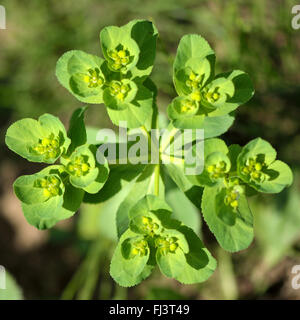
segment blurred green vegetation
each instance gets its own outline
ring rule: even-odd
[[[259,136],[271,142],[278,151],[278,157],[291,165],[296,171],[300,164],[300,32],[291,28],[291,7],[296,4],[294,0],[237,0],[233,1],[211,0],[140,0],[84,0],[80,1],[2,0],[7,12],[7,30],[0,30],[0,75],[1,161],[13,159],[19,167],[25,166],[24,161],[15,157],[5,149],[3,136],[6,129],[12,122],[23,117],[36,117],[46,112],[57,114],[66,124],[73,110],[82,105],[61,87],[55,77],[55,65],[57,60],[66,50],[79,49],[95,54],[100,54],[99,31],[106,25],[122,25],[135,18],[144,18],[152,20],[158,28],[160,35],[156,61],[152,76],[159,89],[158,104],[163,113],[175,93],[172,82],[172,63],[180,38],[186,33],[197,33],[203,35],[217,52],[217,71],[240,69],[246,71],[253,80],[256,91],[255,97],[248,103],[237,110],[235,124],[225,136],[226,142],[244,144],[251,139]],[[216,248],[215,241],[203,230],[204,238],[223,267],[205,284],[178,291],[178,286],[156,276],[138,288],[127,291],[117,287],[110,280],[107,272],[110,252],[113,247],[114,239],[109,239],[107,225],[114,221],[107,218],[101,208],[84,206],[80,217],[71,232],[79,258],[85,256],[81,266],[63,293],[63,298],[73,298],[76,293],[78,298],[124,298],[157,297],[218,298],[273,297],[269,290],[276,281],[266,276],[273,267],[287,262],[287,256],[300,259],[299,225],[299,175],[294,186],[281,195],[256,198],[251,202],[256,219],[256,243],[244,252],[231,256]],[[89,111],[86,123],[99,127],[111,126],[103,106],[93,106]],[[51,241],[69,244],[69,237],[53,230]],[[29,295],[38,298],[54,295],[58,292],[42,292],[37,290]],[[96,239],[101,239],[102,247],[88,245]],[[95,230],[99,220],[106,227]],[[86,273],[93,273],[94,277],[87,281]],[[281,294],[279,289],[274,294],[277,298]],[[176,195],[169,194],[169,199],[175,199]],[[101,283],[99,290],[97,282],[100,277]],[[103,265],[100,271],[96,268],[99,264]],[[64,281],[62,286],[66,286],[68,281]],[[95,290],[101,294],[93,295]]]

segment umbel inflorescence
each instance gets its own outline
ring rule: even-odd
[[[234,111],[253,96],[254,90],[248,75],[240,70],[215,74],[215,53],[205,39],[195,34],[184,36],[180,41],[173,66],[173,79],[177,95],[166,108],[169,119],[164,138],[169,138],[169,148],[174,147],[175,133],[186,129],[204,129],[204,169],[201,174],[186,175],[186,158],[169,163],[156,163],[122,164],[121,160],[109,165],[104,156],[101,162],[96,160],[97,149],[104,141],[96,142],[87,131],[83,120],[88,107],[83,107],[74,111],[67,132],[57,117],[46,113],[38,119],[22,119],[11,125],[6,133],[6,143],[9,148],[29,161],[44,163],[48,165],[38,173],[19,177],[14,184],[14,191],[21,202],[24,214],[28,222],[39,229],[51,228],[59,221],[73,216],[82,202],[91,203],[114,201],[115,212],[105,212],[115,215],[118,243],[111,261],[110,272],[115,281],[122,286],[134,286],[149,276],[156,265],[165,276],[173,278],[184,284],[203,282],[209,278],[216,268],[216,261],[202,243],[195,230],[172,217],[172,210],[165,198],[170,183],[165,183],[169,179],[199,207],[207,224],[222,248],[234,252],[247,248],[253,240],[253,218],[246,198],[259,192],[278,193],[292,183],[292,172],[286,164],[276,158],[276,150],[266,141],[258,137],[244,146],[235,144],[228,146],[218,136],[227,131],[234,121]],[[57,62],[56,74],[59,81],[73,96],[83,103],[104,105],[113,124],[121,127],[125,122],[129,133],[134,129],[141,128],[149,145],[151,145],[150,130],[158,128],[158,111],[156,103],[157,88],[150,77],[155,58],[157,30],[151,21],[135,20],[121,27],[112,26],[104,28],[99,34],[103,58],[77,50],[68,51]],[[194,135],[188,143],[194,148]],[[124,193],[122,197],[115,197],[120,191]],[[105,110],[100,106],[99,114]],[[117,141],[120,148],[122,143]]]

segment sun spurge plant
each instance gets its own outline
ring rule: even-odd
[[[28,222],[39,229],[52,228],[58,221],[71,217],[79,208],[81,203],[112,203],[106,215],[115,214],[116,228],[119,240],[111,262],[110,272],[115,281],[122,286],[134,286],[149,276],[156,265],[164,275],[185,284],[199,283],[208,279],[216,268],[216,261],[202,243],[195,230],[172,217],[172,210],[165,196],[166,192],[170,187],[170,178],[183,193],[200,209],[207,224],[222,248],[234,252],[247,248],[253,240],[253,218],[246,198],[259,192],[278,193],[293,182],[292,172],[286,164],[276,158],[276,152],[268,142],[260,138],[256,138],[244,146],[234,145],[227,146],[224,141],[216,137],[227,131],[234,121],[234,110],[252,97],[254,92],[249,75],[238,70],[215,75],[215,54],[207,42],[199,35],[186,35],[180,41],[173,67],[173,79],[177,95],[166,109],[170,120],[162,135],[152,137],[152,130],[158,129],[157,88],[150,78],[155,58],[157,30],[151,22],[143,20],[135,20],[122,27],[106,27],[99,33],[103,58],[77,50],[68,51],[57,62],[56,74],[59,81],[73,96],[83,103],[104,105],[113,124],[123,128],[128,134],[130,143],[125,143],[120,136],[114,142],[116,159],[112,162],[108,155],[98,151],[110,141],[97,140],[90,134],[91,130],[85,127],[84,118],[87,106],[74,110],[67,132],[58,118],[46,113],[37,120],[29,119],[19,120],[10,126],[6,135],[6,144],[13,151],[30,161],[44,163],[48,165],[38,173],[19,177],[14,184],[14,192],[21,201],[24,214]],[[189,156],[194,155],[203,165],[203,170],[186,173],[191,166],[186,154],[179,158],[177,134],[192,129],[192,134],[178,145],[189,146]],[[146,142],[132,150],[132,142],[137,140],[136,130],[140,130],[139,140]],[[194,130],[203,129],[204,134],[200,140]],[[204,153],[197,152],[200,141],[204,149]],[[140,150],[145,147],[149,147],[145,153]],[[157,162],[152,158],[157,155]]]

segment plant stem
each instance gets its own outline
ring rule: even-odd
[[[166,162],[168,161],[173,164],[182,165],[184,165],[184,159],[175,157],[169,155],[161,154],[161,159],[167,161],[164,163],[168,163]]]
[[[175,136],[178,131],[178,129],[177,128],[173,128],[169,133],[168,137],[166,138],[164,142],[160,147],[160,151],[163,152],[164,152],[168,145],[172,145],[171,144],[173,141]]]
[[[157,196],[159,196],[159,186],[160,170],[160,164],[158,164],[155,166],[155,170],[154,185],[154,194]]]

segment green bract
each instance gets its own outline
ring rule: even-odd
[[[143,20],[134,20],[124,26],[120,27],[113,26],[104,28],[100,34],[100,41],[104,59],[78,50],[73,50],[66,53],[59,59],[56,69],[56,74],[59,82],[79,100],[86,103],[102,104],[103,102],[108,108],[108,113],[113,123],[117,125],[125,119],[133,119],[128,125],[129,128],[135,128],[145,124],[146,119],[150,119],[148,127],[150,129],[151,119],[155,105],[153,101],[155,88],[148,89],[141,85],[152,71],[155,55],[157,31],[151,22]]]
[[[215,138],[211,139],[204,140],[204,170],[200,175],[196,176],[191,175],[187,177],[192,184],[204,187],[205,186],[213,186],[224,181],[224,179],[228,174],[231,167],[231,162],[227,155],[229,151],[226,145],[223,140]]]
[[[203,246],[202,242],[191,229],[183,225],[179,222],[170,218],[171,210],[169,206],[156,196],[148,195],[140,200],[129,212],[130,222],[130,228],[121,236],[119,244],[114,254],[111,264],[111,275],[121,286],[131,286],[136,284],[148,276],[155,265],[157,263],[161,271],[165,276],[173,278],[185,284],[190,284],[204,281],[209,277],[216,267],[216,261]]]
[[[37,120],[31,119],[23,119],[16,122],[9,127],[6,134],[5,141],[8,147],[13,151],[30,161],[35,162],[42,162],[52,164],[65,152],[70,144],[70,140],[67,136],[65,129],[59,119],[49,114],[45,114]]]
[[[107,106],[112,109],[120,110],[125,109],[128,107],[129,103],[133,101],[136,96],[138,89],[137,85],[132,81],[127,79],[126,79],[118,81],[116,80],[111,81],[106,89],[105,88],[104,95],[104,101]]]
[[[269,193],[279,193],[286,187],[291,185],[293,180],[292,173],[289,167],[284,163],[282,161],[276,160],[276,152],[273,148],[267,141],[258,138],[253,140],[243,147],[237,161],[237,170],[241,179],[258,191]]]
[[[202,199],[202,209],[204,218],[210,229],[214,234],[220,245],[227,251],[234,252],[242,250],[248,247],[251,243],[253,239],[253,218],[246,199],[243,193],[235,191],[231,194],[238,199],[238,205],[237,209],[231,205],[228,199],[228,194],[226,188],[211,187],[205,187]]]
[[[180,41],[173,67],[173,79],[177,95],[166,109],[170,120],[162,126],[159,120],[156,102],[157,88],[150,78],[155,58],[157,30],[151,21],[134,20],[121,27],[109,26],[99,32],[103,58],[77,50],[68,51],[57,61],[56,74],[59,81],[77,100],[91,104],[104,104],[113,124],[128,128],[129,142],[121,137],[104,138],[99,142],[96,128],[86,128],[84,116],[89,107],[84,106],[73,111],[67,133],[59,119],[49,114],[42,115],[38,120],[24,119],[12,124],[7,131],[6,143],[10,149],[30,161],[52,164],[38,173],[19,177],[14,184],[14,192],[21,202],[26,220],[38,229],[52,228],[58,221],[71,217],[78,209],[82,201],[89,203],[101,203],[102,214],[107,214],[105,224],[116,222],[118,241],[110,266],[110,274],[119,285],[127,287],[136,285],[149,276],[156,265],[162,274],[185,284],[199,283],[208,279],[216,268],[216,261],[204,246],[197,234],[201,223],[198,209],[202,211],[204,219],[223,249],[234,252],[247,248],[253,240],[253,217],[246,198],[259,192],[277,193],[292,183],[293,177],[290,168],[284,163],[276,159],[276,152],[268,142],[258,138],[242,147],[236,144],[228,146],[218,136],[227,131],[234,121],[233,111],[252,97],[254,91],[249,75],[238,70],[215,75],[215,53],[204,38],[194,34],[184,36]],[[116,157],[109,167],[108,160],[96,148],[114,145]],[[188,172],[194,166],[190,162],[191,154],[204,170]],[[192,130],[187,140],[183,129],[205,129],[204,137]],[[160,137],[151,135],[153,129],[166,129]],[[149,147],[143,154],[142,147]],[[199,153],[202,146],[205,154]],[[112,229],[105,225],[106,232]]]
[[[139,59],[140,50],[136,42],[132,39],[130,34],[127,32],[126,28],[111,26],[103,29],[100,34],[100,40],[103,53],[104,57],[108,62],[108,66],[111,71],[116,72],[120,72],[125,74],[133,68],[135,67]]]
[[[53,227],[58,221],[71,217],[78,209],[83,198],[84,192],[81,190],[75,188],[65,181],[66,175],[62,166],[50,166],[35,174],[26,176],[22,176],[17,179],[14,184],[14,192],[22,203],[22,207],[26,220],[32,225],[39,229],[45,229]]]
[[[103,103],[103,89],[105,88],[105,84],[109,76],[105,62],[102,58],[77,50],[73,50],[64,54],[57,62],[56,73],[59,82],[79,100],[85,103]]]
[[[228,73],[215,76],[214,70],[215,64],[215,56],[214,52],[206,41],[201,37],[197,35],[186,35],[181,40],[178,48],[173,70],[173,78],[176,91],[181,98],[175,98],[168,108],[168,114],[175,127],[180,128],[203,128],[208,131],[206,137],[213,137],[225,132],[231,125],[233,121],[228,114],[234,110],[240,105],[245,103],[252,97],[254,90],[251,82],[249,78],[244,72],[236,70]],[[220,124],[215,127],[215,123]]]
[[[152,118],[154,113],[155,103],[155,92],[153,88],[149,88],[152,84],[150,80],[146,80],[144,84],[139,84],[136,88],[136,84],[132,81],[128,83],[130,90],[127,95],[124,101],[117,100],[108,90],[104,96],[110,103],[108,106],[107,111],[110,118],[113,123],[120,126],[120,121],[125,122],[126,120],[128,128],[135,128],[143,126],[150,130],[152,123]],[[130,101],[133,98],[134,96],[134,100]]]
[[[75,149],[75,150],[70,157],[62,158],[61,161],[65,168],[65,170],[69,175],[70,182],[74,187],[82,189],[89,193],[97,193],[103,186],[108,177],[109,170],[108,165],[106,159],[104,159],[104,164],[102,165],[98,164],[95,158],[96,148],[92,145],[85,144]]]

